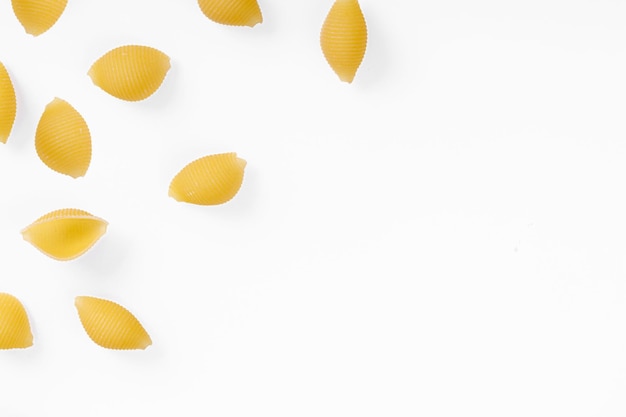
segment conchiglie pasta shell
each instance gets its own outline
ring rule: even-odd
[[[252,27],[263,21],[262,14],[259,6],[257,0],[198,0],[198,3],[203,13],[210,19],[220,24],[236,26],[248,26]]]
[[[125,308],[109,300],[86,296],[77,296],[74,302],[84,329],[93,342],[105,348],[121,350],[144,349],[152,344],[151,338],[138,320]]]
[[[152,47],[135,45],[126,45],[111,50],[98,59],[91,67],[88,73],[94,84],[113,96],[120,99],[130,101],[139,101],[147,98],[159,88],[170,68],[170,58],[162,52]]]
[[[37,36],[45,32],[53,26],[62,14],[67,4],[67,0],[12,0],[13,9],[16,16],[28,34]]]
[[[361,63],[365,53],[367,41],[367,29],[365,20],[357,0],[336,0],[328,14],[321,30],[320,42],[324,56],[332,68],[342,81],[351,83]]]
[[[26,348],[33,345],[33,338],[28,317],[26,312],[23,306],[19,300],[10,294],[0,293],[0,349],[7,349]]]
[[[23,238],[45,254],[55,259],[64,261],[73,259],[81,255],[91,248],[106,231],[108,223],[104,220],[79,209],[68,208],[53,211],[41,217],[22,231]]]
[[[217,205],[227,202],[236,195],[242,184],[246,161],[237,157],[236,153],[226,153],[206,156],[189,163],[171,181],[169,189],[169,195],[178,201],[201,205]]]
[[[0,142],[6,143],[13,126],[16,114],[16,98],[14,88],[8,72],[2,63],[0,61]]]
[[[76,178],[85,175],[90,164],[92,149],[89,129],[84,119],[69,103],[56,97],[52,102],[47,105],[39,121],[36,132],[35,144],[37,153],[41,160],[50,168],[60,173]]]

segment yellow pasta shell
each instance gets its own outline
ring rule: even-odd
[[[178,201],[201,205],[217,205],[227,202],[236,195],[242,184],[246,161],[237,157],[236,153],[225,153],[206,156],[198,159],[185,166],[171,181],[169,189],[169,195]]]
[[[0,349],[5,349],[26,348],[33,345],[33,338],[28,317],[24,307],[18,299],[11,295],[6,293],[0,293]]]
[[[359,4],[357,0],[336,0],[328,14],[321,30],[320,42],[324,56],[332,68],[342,81],[351,83],[361,63],[365,53],[367,41],[367,30],[366,23]]]
[[[53,26],[62,14],[67,4],[67,0],[12,0],[12,6],[16,16],[28,34],[37,36],[45,32]]]
[[[0,61],[0,142],[6,143],[13,126],[16,114],[16,98],[14,88],[8,72],[2,63]]]
[[[118,304],[108,300],[86,296],[77,296],[74,302],[84,329],[93,342],[105,348],[121,350],[144,349],[152,344],[151,338],[138,320],[126,309]]]
[[[108,225],[106,221],[82,210],[70,208],[53,211],[41,217],[21,231],[23,238],[45,254],[55,259],[64,261],[73,259],[81,255],[94,245],[99,238],[105,234]]]
[[[94,84],[113,96],[120,99],[130,101],[139,101],[145,99],[154,93],[160,86],[170,68],[170,58],[162,52],[152,47],[136,45],[126,45],[111,50],[98,59],[91,67],[88,73]]]
[[[198,0],[198,3],[203,13],[210,19],[220,24],[236,26],[248,26],[252,27],[263,22],[261,10],[256,0]]]
[[[47,105],[41,117],[36,130],[35,144],[37,153],[42,161],[49,167],[55,171],[76,178],[85,175],[90,163],[92,150],[90,133],[87,124],[80,114],[67,101],[57,98]]]

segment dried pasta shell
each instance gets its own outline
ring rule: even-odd
[[[91,67],[88,73],[94,84],[113,96],[120,99],[130,101],[138,101],[146,99],[159,88],[170,68],[170,58],[162,52],[152,47],[135,45],[126,45],[111,50],[98,59]]]
[[[321,30],[320,42],[324,56],[332,68],[342,81],[351,83],[361,63],[365,53],[367,41],[367,29],[365,20],[357,0],[336,0],[328,14]]]
[[[8,72],[2,63],[0,61],[0,142],[6,143],[13,126],[16,114],[16,98],[14,88]]]
[[[206,156],[198,159],[185,166],[171,181],[169,189],[169,195],[178,201],[201,205],[217,205],[227,202],[236,195],[242,184],[246,161],[237,157],[236,153],[225,153]]]
[[[105,348],[121,350],[144,349],[152,344],[151,338],[138,320],[126,309],[118,304],[108,300],[86,296],[79,296],[74,299],[80,320],[86,332],[93,342]]]
[[[6,293],[0,293],[0,349],[7,349],[26,348],[33,345],[33,338],[28,317],[26,312],[21,302],[15,297]]]
[[[263,22],[262,14],[257,0],[198,0],[198,3],[203,13],[210,19],[220,24],[236,26],[248,26],[252,27]]]
[[[73,259],[81,255],[91,248],[106,231],[108,223],[104,220],[82,210],[70,208],[53,211],[41,217],[22,231],[23,238],[45,254],[55,259],[64,261]]]
[[[87,124],[80,114],[67,101],[57,98],[47,105],[41,117],[36,131],[35,144],[37,153],[42,161],[50,168],[58,172],[75,178],[84,176],[90,164],[92,150],[90,133]]]
[[[60,17],[66,6],[68,0],[12,0],[12,6],[16,16],[28,34],[37,36],[45,32],[53,26]]]

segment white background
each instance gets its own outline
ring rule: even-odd
[[[0,56],[15,84],[19,108],[12,136],[0,150],[0,291],[16,295],[27,308],[36,340],[32,349],[0,352],[0,413],[1,417],[190,416],[344,417],[349,416],[626,416],[626,2],[619,0],[525,0],[360,1],[370,31],[367,54],[352,85],[340,82],[323,58],[318,34],[332,0],[260,0],[265,22],[251,29],[222,26],[208,20],[193,1],[71,0],[54,28],[36,38],[24,33],[7,0],[0,2]],[[86,73],[93,62],[110,49],[130,42],[154,46],[171,56],[172,67],[159,91],[143,102],[129,103],[111,97],[93,85]],[[34,147],[35,126],[46,104],[57,96],[70,102],[85,118],[92,132],[93,158],[86,177],[74,180],[49,170],[37,157]],[[187,163],[206,154],[233,151],[248,161],[243,187],[231,202],[214,208],[181,204],[166,196],[170,179]],[[83,257],[64,263],[49,259],[23,240],[19,231],[46,212],[67,207],[83,209],[110,222],[106,235]],[[92,343],[81,327],[72,301],[77,294],[113,299],[134,313],[152,336],[154,344],[145,351],[108,351]]]

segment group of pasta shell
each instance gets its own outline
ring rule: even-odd
[[[323,53],[329,64],[342,81],[351,83],[364,57],[367,41],[367,27],[358,0],[335,0],[324,22],[320,36],[320,42]],[[224,25],[253,27],[258,24],[263,22],[263,16],[257,0],[198,0],[198,4],[203,14],[213,21]],[[29,34],[37,36],[45,32],[53,26],[65,9],[68,0],[12,0],[13,9],[17,18]],[[136,98],[125,98],[131,100],[141,100],[142,95],[140,91],[129,91],[122,89],[118,92]],[[115,95],[105,87],[101,86],[105,90]]]
[[[139,45],[126,45],[111,50],[96,60],[88,72],[94,84],[112,96],[125,101],[144,101],[158,90],[170,68],[170,57],[155,48]],[[53,171],[75,178],[85,176],[89,167],[92,154],[91,133],[84,118],[73,106],[63,99],[55,98],[45,108],[36,129],[35,146],[39,158]],[[68,261],[83,255],[106,233],[108,222],[83,210],[72,208],[64,208],[47,213],[22,230],[23,238],[47,256],[60,261]],[[233,152],[205,156],[189,163],[174,176],[169,187],[169,195],[177,201],[201,205],[214,205],[226,203],[236,195],[242,184],[246,162]],[[323,24],[320,36],[320,45],[326,60],[341,80],[351,84],[364,57],[367,41],[367,27],[358,0],[335,0]],[[153,342],[141,324],[127,309],[109,300],[80,295],[74,300],[83,329],[97,345],[112,349],[145,349]],[[0,349],[26,348],[33,345],[33,337],[27,313],[20,301],[10,294],[0,293]],[[264,21],[257,0],[198,0],[199,7],[208,18],[220,24],[252,27]],[[37,36],[51,29],[65,9],[68,0],[11,0],[15,15],[28,33]],[[0,61],[0,142],[6,143],[14,124],[17,108],[15,91],[7,69]]]
[[[144,349],[153,344],[150,336],[134,315],[121,305],[109,300],[88,296],[77,296],[74,301],[82,327],[93,342],[105,348],[120,350]],[[0,292],[0,350],[29,348],[33,345],[33,336],[28,316],[22,303],[13,295]]]

